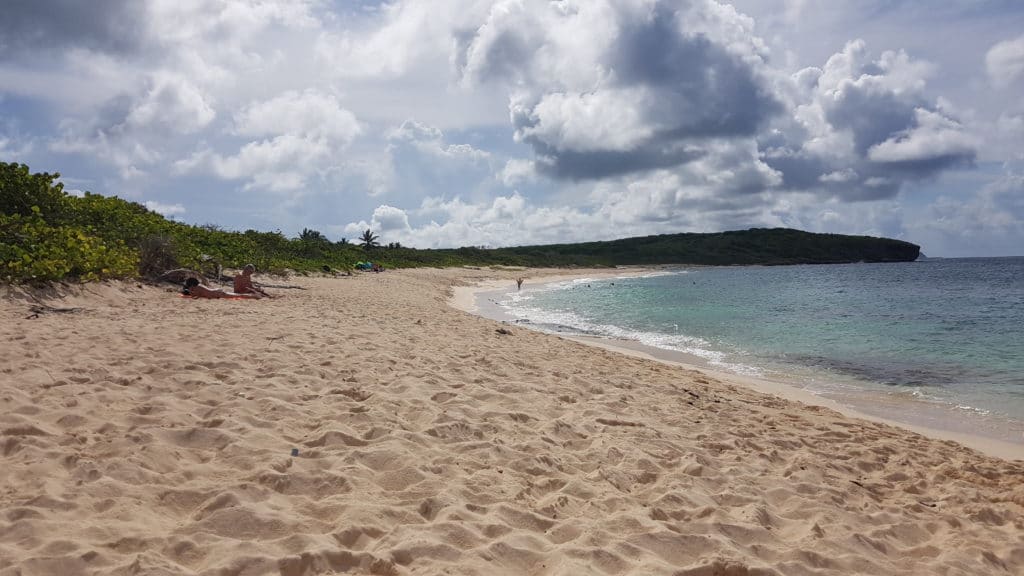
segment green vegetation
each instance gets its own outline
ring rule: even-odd
[[[813,233],[790,229],[751,229],[716,233],[686,233],[639,237],[603,242],[508,248],[492,251],[497,255],[506,255],[557,266],[570,265],[596,266],[633,264],[650,265],[679,263],[709,265],[767,265],[914,261],[919,253],[919,246],[903,241],[871,237]]]
[[[362,245],[365,250],[370,250],[379,246],[378,240],[379,236],[375,234],[368,228],[360,237],[360,241]]]
[[[155,275],[172,268],[183,267],[211,272],[218,266],[238,267],[251,262],[263,271],[295,270],[300,271],[320,270],[323,265],[344,269],[366,256],[358,246],[331,243],[322,233],[306,229],[299,238],[289,239],[279,232],[230,232],[213,225],[193,226],[169,220],[137,203],[90,193],[80,197],[67,195],[58,181],[59,174],[30,173],[28,166],[11,163],[0,163],[0,281],[19,283],[68,279],[89,280]]]
[[[425,250],[403,247],[398,242],[381,246],[378,235],[367,229],[355,244],[345,239],[333,243],[318,231],[305,228],[297,238],[286,238],[281,232],[227,231],[213,225],[195,226],[171,221],[135,202],[88,193],[81,197],[67,195],[57,181],[59,174],[31,173],[26,165],[0,162],[0,281],[19,283],[67,279],[90,280],[154,275],[177,266],[212,272],[218,266],[239,267],[252,262],[260,271],[317,271],[325,267],[348,271],[356,262],[369,258],[387,267],[486,265],[543,266],[608,266],[634,264],[703,264],[707,265],[774,264],[911,261],[917,258],[920,247],[906,242],[869,237],[811,233],[786,229],[758,229],[710,234],[673,234],[597,242],[492,249],[472,248]]]
[[[108,242],[87,233],[81,228],[72,226],[50,225],[41,217],[38,208],[30,215],[0,215],[0,278],[10,281],[53,281],[71,277],[87,281],[105,278],[130,276],[135,273],[139,259],[138,253],[117,242]]]

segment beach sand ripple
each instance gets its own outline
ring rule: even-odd
[[[185,300],[163,289],[114,284],[65,289],[49,303],[84,310],[27,319],[25,297],[13,291],[0,305],[0,575],[187,574],[199,575],[428,574],[614,574],[700,576],[873,574],[1024,574],[1024,462],[993,458],[951,442],[765,395],[700,372],[627,356],[515,327],[497,334],[495,323],[445,306],[449,286],[502,275],[510,282],[523,271],[415,270],[332,279],[292,279],[309,289],[258,302]]]

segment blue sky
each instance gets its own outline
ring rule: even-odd
[[[880,235],[912,240],[931,256],[1024,255],[1024,3],[1005,0],[904,1],[746,0],[454,0],[374,2],[199,0],[14,0],[0,23],[0,159],[62,174],[66,189],[122,196],[185,222],[297,233],[308,226],[340,240],[371,226],[385,241],[420,247],[489,246],[609,239],[643,234],[785,226],[815,231]]]

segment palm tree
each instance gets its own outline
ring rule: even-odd
[[[299,237],[301,241],[320,244],[327,242],[327,238],[320,232],[316,230],[304,228]]]
[[[361,235],[360,240],[364,248],[364,249],[368,250],[373,248],[379,246],[378,240],[379,236],[372,233],[371,229],[368,229]]]

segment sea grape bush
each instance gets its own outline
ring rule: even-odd
[[[27,165],[12,163],[0,163],[0,214],[30,216],[33,212],[33,207],[38,208],[38,212],[45,218],[59,217],[64,211],[68,197],[60,183],[56,181],[61,175],[44,173],[32,174]]]
[[[51,226],[41,217],[39,208],[35,207],[34,211],[28,216],[20,214],[0,215],[0,280],[14,283],[55,281],[70,278],[86,281],[133,276],[137,268],[138,254],[120,242],[108,242],[87,233],[81,228],[70,226]]]
[[[0,281],[17,283],[69,279],[92,280],[102,278],[153,276],[173,265],[202,270],[210,268],[211,263],[234,268],[252,262],[261,271],[314,271],[326,265],[333,269],[347,269],[363,256],[356,246],[331,242],[320,232],[306,229],[300,238],[289,239],[280,232],[227,231],[213,225],[193,226],[169,220],[138,203],[87,192],[82,196],[71,196],[64,191],[57,173],[31,173],[27,165],[0,162]]]

